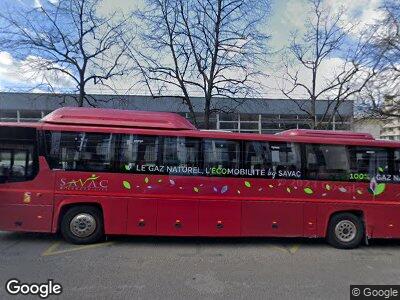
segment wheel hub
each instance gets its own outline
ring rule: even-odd
[[[80,213],[73,218],[70,223],[70,229],[72,233],[73,234],[78,237],[83,238],[87,237],[94,233],[96,229],[97,224],[95,218],[91,215],[87,213]]]
[[[341,220],[335,227],[335,234],[337,239],[342,242],[350,242],[355,238],[357,234],[357,230],[356,225],[352,222],[348,220]]]

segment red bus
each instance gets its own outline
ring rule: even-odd
[[[189,122],[178,114],[83,108],[63,108],[53,112],[38,123],[0,123],[0,230],[62,233],[66,240],[73,243],[93,243],[108,235],[135,235],[237,237],[326,237],[329,243],[338,248],[353,248],[369,238],[400,238],[400,142],[374,140],[369,134],[334,131],[292,130],[273,135],[246,134],[198,130]]]

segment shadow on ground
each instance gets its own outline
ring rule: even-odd
[[[109,236],[106,240],[122,244],[142,244],[173,245],[220,245],[267,245],[291,245],[295,244],[306,247],[309,246],[324,245],[328,246],[324,239],[292,238],[253,237],[227,238],[215,237],[211,238],[207,237],[169,237],[117,236]],[[62,240],[62,238],[59,234],[37,233],[16,233],[0,232],[0,244],[2,241],[15,242],[31,242],[48,244],[48,242],[52,242]],[[395,247],[400,246],[400,239],[374,239],[369,241],[369,247]]]

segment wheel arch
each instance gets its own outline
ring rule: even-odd
[[[59,232],[62,220],[65,214],[70,208],[78,206],[89,206],[98,208],[102,216],[103,219],[104,217],[104,213],[103,208],[101,204],[97,202],[87,201],[83,201],[81,202],[68,202],[63,204],[58,207],[57,215],[55,217],[53,228],[54,233],[55,232]]]
[[[365,212],[361,209],[344,209],[342,210],[338,210],[331,212],[326,220],[325,228],[324,232],[326,237],[328,236],[329,226],[330,223],[333,217],[336,215],[344,213],[350,213],[358,217],[362,222],[364,226],[364,234],[367,234],[367,228],[365,218]]]

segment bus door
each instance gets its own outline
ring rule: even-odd
[[[13,127],[0,127],[0,230],[21,231],[30,231],[47,232],[51,231],[51,224],[53,208],[53,193],[54,177],[51,173],[45,160],[42,156],[40,159],[38,153],[37,132],[35,128]]]

